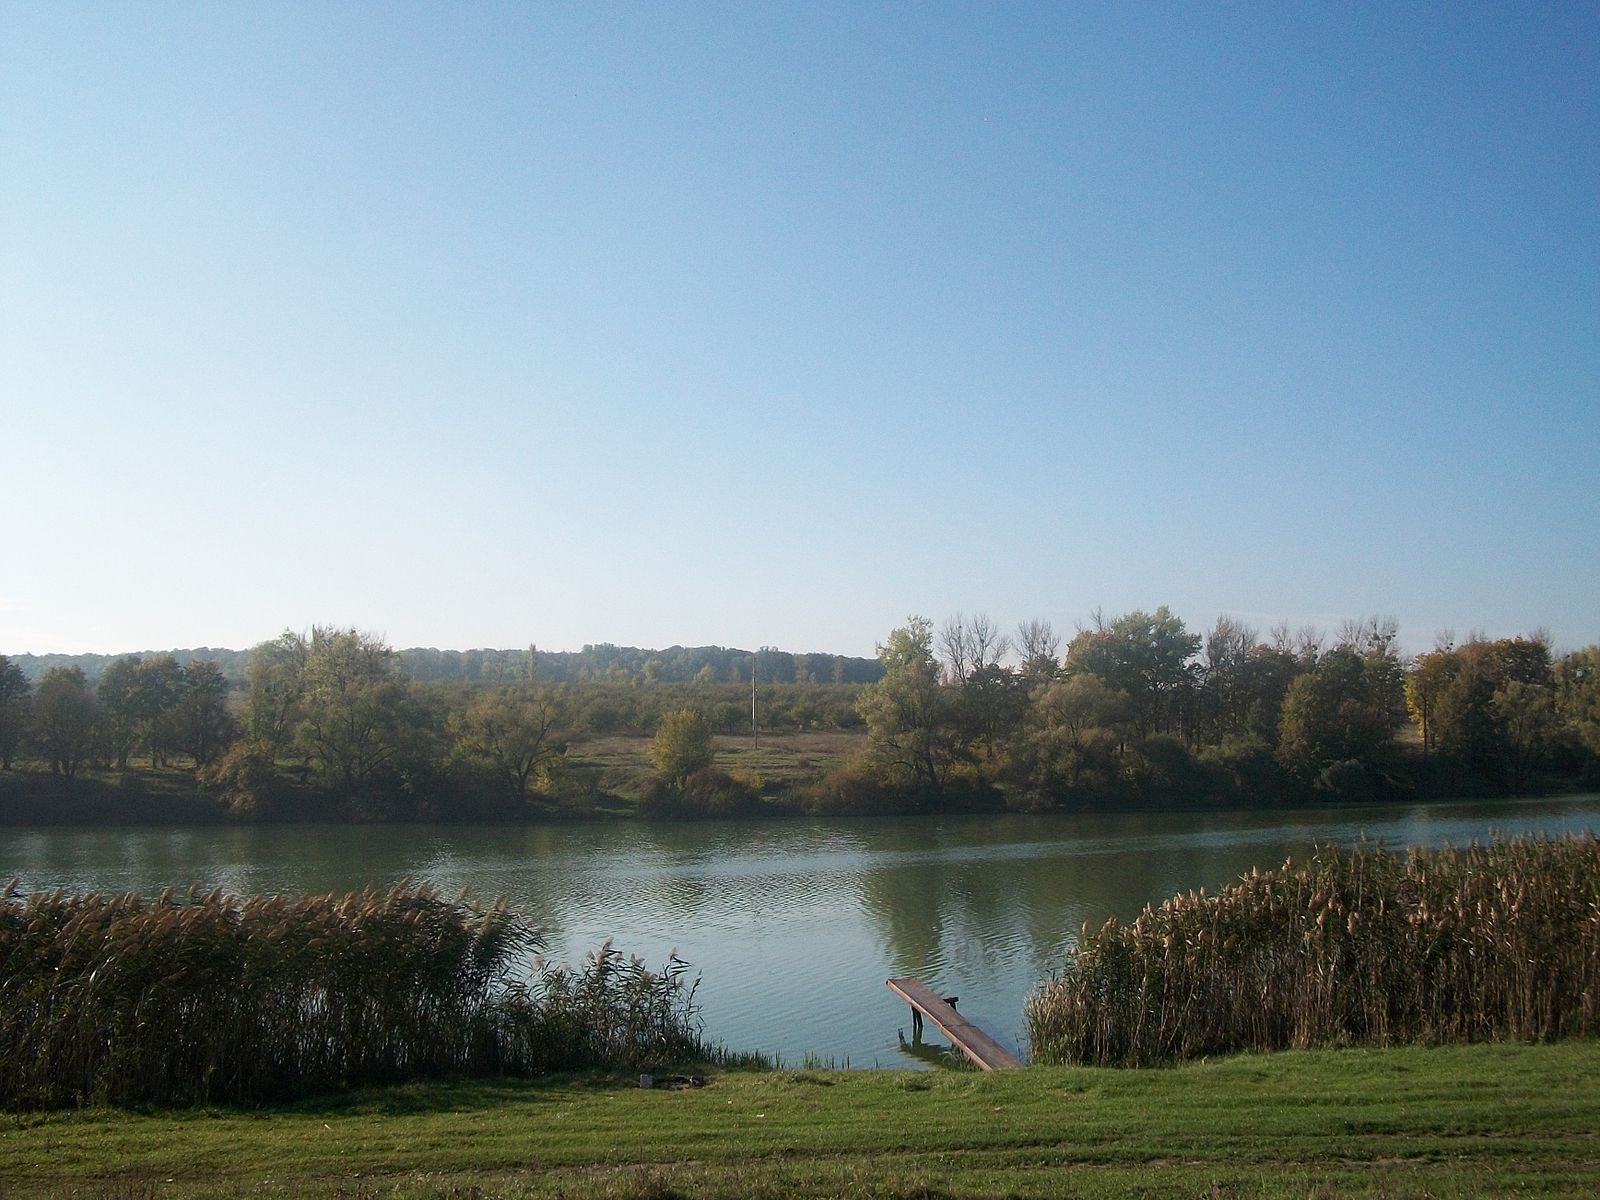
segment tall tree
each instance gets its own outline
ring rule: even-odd
[[[1089,672],[1099,677],[1111,690],[1124,692],[1129,697],[1135,734],[1141,739],[1151,733],[1171,731],[1180,726],[1185,696],[1195,685],[1195,673],[1189,664],[1200,648],[1200,636],[1188,633],[1182,621],[1162,605],[1151,615],[1138,609],[1108,624],[1097,620],[1096,627],[1080,632],[1069,645],[1065,667],[1067,674]]]
[[[101,712],[107,753],[118,770],[126,770],[132,753],[144,753],[154,765],[164,765],[166,754],[171,751],[171,719],[180,701],[184,682],[183,671],[172,654],[147,657],[135,655],[115,659],[102,673],[96,689]]]
[[[228,685],[217,664],[211,660],[194,659],[183,667],[181,695],[168,723],[164,738],[177,750],[190,756],[197,767],[208,765],[224,750],[233,737],[235,724],[228,707]]]
[[[1531,764],[1522,759],[1530,747],[1522,741],[1522,732],[1532,728],[1523,720],[1537,709],[1527,694],[1517,696],[1514,703],[1503,699],[1507,686],[1515,682],[1543,692],[1552,699],[1556,683],[1547,639],[1539,635],[1493,640],[1473,636],[1460,646],[1427,656],[1427,669],[1438,677],[1430,715],[1440,755],[1486,778],[1516,789]]]
[[[72,780],[87,758],[96,735],[98,707],[94,693],[90,689],[81,668],[56,666],[48,669],[39,680],[33,700],[31,726],[32,740],[55,774]]]
[[[1019,623],[1015,643],[1021,660],[1020,671],[1030,689],[1049,682],[1055,678],[1060,669],[1061,640],[1048,620],[1028,619]]]
[[[1024,734],[1012,759],[1031,789],[1055,799],[1080,787],[1087,769],[1102,768],[1109,774],[1115,765],[1115,746],[1125,739],[1130,706],[1126,694],[1113,690],[1094,674],[1085,672],[1060,678],[1036,692]]]
[[[106,749],[114,766],[121,771],[127,769],[130,756],[143,740],[146,717],[138,676],[143,660],[137,655],[118,657],[101,672],[96,691],[102,715],[101,729]]]
[[[1385,673],[1372,667],[1353,645],[1342,644],[1322,655],[1312,669],[1297,677],[1289,688],[1281,712],[1278,757],[1285,766],[1308,778],[1334,763],[1353,760],[1369,768],[1379,765],[1391,749],[1397,720]]]
[[[4,655],[0,655],[0,769],[9,770],[27,727],[32,697],[32,687],[27,677],[19,666]]]
[[[1553,665],[1556,710],[1561,720],[1592,757],[1600,758],[1600,644],[1569,653]]]
[[[1521,794],[1526,788],[1556,729],[1552,689],[1512,678],[1496,690],[1492,700],[1492,707],[1501,727],[1505,776],[1513,794]]]
[[[1442,698],[1454,674],[1455,662],[1451,646],[1443,646],[1415,657],[1406,675],[1405,690],[1408,711],[1422,739],[1424,757],[1436,750],[1438,742],[1437,718]]]
[[[570,713],[555,692],[531,684],[498,688],[478,696],[452,724],[452,732],[465,750],[491,762],[516,799],[525,798],[531,783],[550,770],[566,751],[562,735],[570,725]]]
[[[1202,678],[1208,721],[1218,739],[1242,736],[1247,730],[1250,707],[1255,698],[1252,675],[1252,654],[1258,646],[1256,629],[1227,616],[1219,616],[1212,630],[1206,637]]]
[[[286,630],[274,640],[259,644],[250,651],[248,659],[248,691],[243,714],[245,734],[267,760],[275,759],[291,747],[300,718],[306,686],[305,673],[311,643],[302,635]]]
[[[407,724],[407,689],[397,670],[394,651],[379,637],[354,629],[314,627],[303,671],[304,690],[297,736],[315,768],[340,792],[350,797],[367,791],[379,774],[399,757]]]
[[[857,707],[868,728],[870,756],[890,778],[931,794],[941,793],[956,762],[966,755],[949,696],[941,685],[941,672],[933,651],[933,628],[928,619],[914,615],[876,648],[884,676],[862,691]]]
[[[979,613],[970,618],[959,612],[944,623],[939,632],[939,646],[945,662],[947,681],[961,686],[975,673],[997,666],[1011,648],[1009,640],[986,613]]]

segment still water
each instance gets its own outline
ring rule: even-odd
[[[1552,799],[1273,813],[964,817],[886,820],[658,825],[637,822],[551,827],[261,827],[112,830],[0,830],[0,881],[15,876],[23,888],[153,892],[195,883],[241,893],[347,890],[409,878],[489,898],[502,894],[544,929],[548,957],[576,961],[606,938],[658,967],[673,948],[703,977],[697,997],[709,1038],[736,1049],[760,1049],[795,1064],[809,1055],[844,1066],[916,1065],[900,1048],[898,1031],[910,1032],[908,1011],[883,987],[886,976],[913,975],[959,1000],[962,1012],[1025,1056],[1024,998],[1062,959],[1083,923],[1135,916],[1145,903],[1197,887],[1214,890],[1255,866],[1270,867],[1323,843],[1351,844],[1365,836],[1390,846],[1462,844],[1497,832],[1550,834],[1600,830],[1600,794]]]

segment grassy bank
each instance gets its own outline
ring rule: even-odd
[[[1249,1197],[1594,1195],[1600,1186],[1600,1044],[1579,1041],[1557,1044],[1297,1052],[1205,1062],[1155,1072],[1048,1067],[1002,1074],[804,1071],[717,1075],[704,1089],[649,1091],[590,1078],[399,1087],[259,1112],[208,1110],[144,1115],[99,1110],[15,1116],[0,1124],[0,1175],[6,1197],[188,1198],[201,1196],[458,1197],[884,1196],[895,1197],[1063,1196]]]

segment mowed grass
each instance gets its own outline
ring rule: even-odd
[[[718,735],[713,740],[716,768],[730,772],[753,772],[766,784],[787,788],[813,783],[866,747],[866,738],[862,732],[762,733],[757,746],[751,737]],[[600,787],[616,794],[636,799],[647,787],[654,772],[649,756],[649,736],[611,735],[575,743],[570,753],[575,762],[594,764],[600,768]]]
[[[901,1197],[1098,1196],[1211,1197],[1600,1195],[1600,1042],[1298,1052],[1201,1062],[1169,1069],[1034,1068],[1011,1073],[797,1071],[719,1075],[702,1088],[667,1092],[596,1079],[405,1086],[259,1112],[208,1110],[143,1114],[105,1111],[12,1115],[0,1123],[0,1192],[6,1197],[179,1198],[205,1196],[372,1198],[863,1196]]]

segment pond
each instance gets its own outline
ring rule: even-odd
[[[708,1036],[732,1048],[762,1050],[794,1065],[807,1059],[859,1067],[918,1065],[897,1036],[910,1033],[909,1011],[883,985],[888,976],[913,975],[959,1000],[962,1013],[1026,1057],[1023,999],[1062,959],[1083,923],[1135,916],[1144,904],[1195,888],[1217,889],[1255,866],[1273,867],[1322,843],[1352,844],[1364,836],[1390,846],[1464,844],[1496,832],[1557,834],[1600,829],[1600,795],[1545,799],[1283,812],[1061,816],[1014,815],[872,820],[661,825],[638,822],[533,827],[299,826],[0,830],[0,880],[15,876],[24,888],[150,892],[197,883],[241,893],[347,890],[409,878],[489,898],[502,894],[546,931],[547,956],[575,961],[606,938],[657,967],[674,948],[702,978],[697,996]]]

